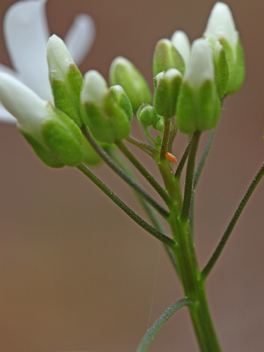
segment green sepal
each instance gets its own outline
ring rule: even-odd
[[[133,109],[130,101],[127,95],[123,89],[120,85],[115,85],[117,86],[112,86],[109,90],[109,98],[111,98],[126,114],[129,121],[130,122],[132,121],[133,117]]]
[[[47,165],[53,168],[61,168],[65,165],[59,160],[56,157],[51,151],[46,148],[35,139],[32,136],[32,135],[25,132],[19,129],[19,131],[31,146],[38,157]]]
[[[84,105],[85,110],[86,114],[85,123],[89,128],[92,134],[96,140],[100,142],[113,143],[114,141],[114,135],[112,130],[111,129],[107,120],[108,120],[103,113],[103,111],[93,103],[87,101]]]
[[[216,88],[213,82],[208,80],[197,90],[199,91],[194,91],[187,82],[183,82],[180,92],[177,105],[176,114],[176,124],[181,132],[191,134],[197,131],[209,130],[216,126],[219,120],[220,114],[220,102],[216,90]]]
[[[86,119],[85,121],[95,139],[100,142],[107,143],[111,144],[118,140],[122,140],[128,137],[130,130],[130,123],[128,119],[127,114],[117,105],[107,93],[103,100],[103,107],[101,108],[97,107],[94,103],[88,102],[85,103],[84,106],[86,113]]]
[[[83,161],[87,166],[92,166],[92,167],[100,165],[102,162],[102,160],[98,154],[93,148],[84,136],[83,137],[83,154],[84,152]]]
[[[41,130],[41,134],[44,142],[57,158],[66,165],[71,166],[76,166],[80,164],[83,160],[83,145],[82,147],[83,138],[82,134],[78,126],[66,115],[63,112],[57,111],[58,118],[55,120],[46,120],[42,125]]]
[[[244,51],[240,40],[238,40],[236,47],[236,73],[235,78],[233,84],[233,88],[234,92],[238,91],[241,87],[244,81],[245,75],[245,62]]]
[[[135,115],[140,105],[144,103],[150,104],[152,99],[150,90],[148,85],[145,79],[136,66],[126,59],[122,57],[117,57],[111,65],[110,70],[109,78],[111,86],[118,85],[122,86],[128,97],[132,105],[133,111]]]
[[[66,80],[62,81],[55,78],[51,79],[51,84],[54,100],[55,107],[62,111],[67,115],[80,127],[82,124],[82,112],[80,100],[80,95],[83,85],[83,78],[78,68],[73,64],[69,65],[69,70],[66,76]]]
[[[163,132],[164,128],[164,118],[162,117],[161,116],[153,126],[153,128],[159,131],[159,132]]]
[[[198,110],[199,108],[197,123],[197,130],[201,131],[213,129],[218,124],[220,116],[220,111],[221,107],[220,105],[220,101],[217,94],[215,84],[211,81],[207,79],[201,87],[198,93]]]
[[[147,127],[151,125],[155,125],[158,120],[160,117],[158,116],[156,111],[153,106],[152,106],[148,104],[142,104],[139,108],[137,112],[137,117],[139,122],[142,126]]]
[[[154,106],[156,111],[158,115],[162,116],[165,118],[171,118],[175,115],[175,111],[177,102],[178,95],[182,81],[182,77],[179,71],[174,69],[170,69],[165,73],[161,73],[155,77],[161,76],[157,79],[156,86],[154,96]]]
[[[170,40],[166,39],[162,39],[157,42],[154,52],[153,63],[153,76],[155,77],[158,73],[169,70],[170,68],[174,68],[180,71],[183,76],[185,69],[185,64],[183,58],[174,46]]]
[[[103,105],[103,109],[104,113],[108,118],[108,123],[112,130],[114,135],[114,139],[112,142],[120,141],[121,141],[129,136],[131,127],[130,125],[130,121],[125,111],[115,102],[112,99],[110,89],[105,95]],[[112,143],[108,141],[107,141],[103,142]]]
[[[223,38],[219,38],[219,41],[225,49],[226,57],[229,69],[229,84],[227,89],[226,96],[232,94],[233,94],[239,90],[244,80],[245,70],[244,58],[244,54],[242,46],[240,40],[237,41],[236,48],[235,47],[236,52],[235,53],[227,40]]]
[[[225,96],[226,93],[228,88],[229,82],[229,70],[225,52],[224,48],[222,47],[217,57],[213,56],[215,71],[215,81],[217,89],[218,94],[220,99]]]

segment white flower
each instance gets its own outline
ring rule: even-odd
[[[103,97],[106,93],[108,90],[106,81],[100,73],[94,70],[90,70],[85,74],[84,81],[84,85],[81,94],[81,100],[83,104],[89,103],[93,103],[98,106],[102,106]]]
[[[209,45],[208,44],[205,39],[198,39],[193,42],[191,50],[191,54],[186,66],[186,70],[184,76],[184,81],[188,81],[189,85],[193,88],[199,89],[203,83],[207,80],[214,81],[214,69],[212,57]]]
[[[53,102],[48,72],[48,66],[46,58],[46,47],[49,36],[49,31],[45,11],[45,5],[47,0],[26,0],[24,1],[18,1],[9,8],[4,19],[4,34],[6,45],[14,70],[0,64],[0,72],[5,72],[10,74],[21,80],[25,84],[39,95],[42,99]],[[65,37],[65,42],[72,57],[76,64],[80,64],[87,54],[93,43],[95,35],[95,28],[94,23],[91,17],[85,14],[81,14],[76,17],[72,26]],[[0,104],[0,121],[15,123],[15,118],[10,114]]]
[[[17,120],[18,128],[27,133],[31,134],[36,137],[40,138],[40,132],[41,124],[45,119],[50,118],[51,113],[52,109],[52,105],[46,101],[42,99],[34,92],[20,81],[14,77],[6,73],[0,72],[0,98],[3,105]]]
[[[185,64],[186,64],[189,58],[190,54],[190,42],[188,37],[185,32],[178,30],[176,31],[175,31],[171,38],[171,41],[174,46],[178,51],[184,60]]]
[[[234,20],[231,12],[229,6],[221,2],[217,2],[214,6],[209,17],[204,35],[207,36],[213,34],[218,38],[225,38],[232,48],[235,53],[237,43],[239,36],[235,26]]]

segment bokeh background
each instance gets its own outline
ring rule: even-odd
[[[149,325],[171,304],[182,296],[182,291],[160,244],[135,224],[76,169],[66,168],[54,170],[45,166],[34,154],[13,125],[0,124],[0,352],[39,352],[85,350],[105,352],[133,352]],[[229,0],[227,4],[231,7],[245,49],[247,74],[243,88],[225,102],[222,117],[213,147],[197,191],[196,231],[195,240],[201,267],[205,264],[221,236],[248,186],[264,159],[263,127],[264,123],[264,53],[263,24],[264,0]],[[134,62],[152,85],[152,56],[155,43],[162,37],[169,38],[176,29],[184,29],[192,40],[202,35],[214,0],[125,0],[74,0],[48,0],[46,9],[51,32],[63,37],[76,15],[82,12],[90,14],[95,20],[97,31],[96,40],[87,58],[80,68],[83,73],[92,68],[98,70],[107,78],[109,65],[115,56],[122,55]],[[223,351],[228,352],[264,351],[264,306],[263,302],[264,232],[263,200],[264,186],[263,180],[247,206],[220,260],[207,280],[210,306]],[[194,352],[198,350],[187,311],[185,307],[167,322],[150,346],[150,352]],[[103,165],[95,171],[110,187],[140,214],[144,215],[129,189]],[[1,28],[0,33],[0,62],[11,67]],[[173,151],[179,158],[186,144],[186,137],[179,136]],[[0,0],[0,22],[2,23],[5,12],[15,1]],[[158,177],[158,173],[150,160],[145,158],[146,166]],[[133,135],[141,137],[138,127],[134,124]]]

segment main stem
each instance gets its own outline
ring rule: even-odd
[[[185,296],[189,298],[195,302],[195,304],[188,307],[192,322],[200,349],[201,352],[221,352],[220,346],[215,332],[209,309],[208,304],[205,286],[205,280],[202,279],[195,252],[193,241],[193,237],[190,230],[189,220],[181,220],[177,204],[174,203],[170,208],[171,213],[170,224],[172,233],[177,246],[174,250],[175,259],[177,264],[182,285],[184,290]]]
[[[205,280],[201,274],[198,263],[194,246],[193,238],[190,227],[188,215],[193,183],[193,171],[195,164],[195,156],[197,149],[199,138],[199,133],[194,135],[190,152],[187,170],[186,184],[188,190],[185,190],[185,210],[181,212],[178,202],[179,196],[174,196],[178,191],[175,187],[175,182],[166,180],[166,190],[174,201],[169,204],[170,216],[169,221],[173,238],[176,244],[173,250],[185,296],[193,300],[195,304],[188,307],[190,315],[200,349],[201,352],[221,352],[220,346],[215,332],[209,309],[208,304],[205,286]],[[174,176],[168,172],[163,172],[163,176],[167,178],[171,176],[172,180]]]

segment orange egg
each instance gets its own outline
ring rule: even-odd
[[[168,152],[167,153],[166,151],[165,156],[169,161],[177,163],[175,162],[177,162],[177,158],[172,154]]]

